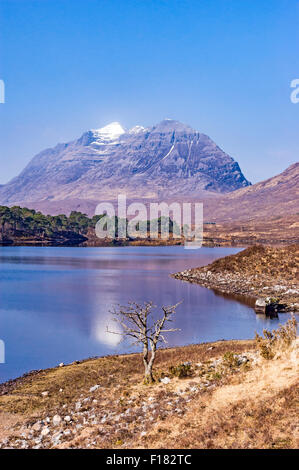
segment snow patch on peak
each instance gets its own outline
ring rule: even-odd
[[[138,133],[146,131],[146,129],[142,126],[137,125],[135,126],[129,130],[129,134],[138,134]]]
[[[125,131],[121,125],[117,122],[113,122],[99,129],[92,129],[93,134],[100,140],[111,141],[117,140],[121,135],[125,133]]]

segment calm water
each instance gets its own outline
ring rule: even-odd
[[[235,248],[204,248],[197,250],[186,250],[180,247],[60,248],[0,247],[0,338],[5,342],[6,364],[0,364],[0,382],[20,375],[29,370],[54,366],[61,362],[69,362],[86,357],[124,352],[134,350],[126,343],[118,344],[119,336],[106,333],[106,325],[110,323],[109,310],[118,303],[125,304],[131,300],[140,301],[153,300],[156,305],[173,304],[183,299],[183,303],[178,309],[174,326],[182,330],[168,336],[170,345],[179,345],[223,339],[253,338],[255,330],[261,331],[265,327],[275,327],[278,321],[258,317],[250,306],[216,294],[211,290],[170,278],[169,273],[209,263],[215,259],[239,251]],[[283,322],[287,319],[287,315],[280,315]]]

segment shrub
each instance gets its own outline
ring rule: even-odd
[[[114,444],[116,445],[114,446],[119,446],[123,445],[123,441],[121,439],[117,439],[119,440],[116,440]]]
[[[227,351],[223,356],[223,364],[228,367],[233,368],[238,366],[238,358],[233,352],[229,351]]]
[[[212,374],[211,378],[213,379],[211,380],[221,380],[222,376],[223,375],[219,372],[214,372],[216,373]]]
[[[173,366],[169,367],[169,371],[172,375],[177,377],[179,378],[183,378],[192,376],[193,374],[190,364],[180,364],[177,366]]]
[[[280,300],[279,298],[271,297],[266,299],[266,304],[268,305],[275,304],[279,304]]]
[[[269,360],[274,358],[277,352],[287,350],[291,346],[292,342],[296,339],[297,335],[297,321],[293,315],[292,318],[287,321],[285,325],[279,325],[278,329],[271,331],[264,329],[263,332],[264,338],[257,333],[256,332],[255,339],[257,348],[261,356],[266,359]]]

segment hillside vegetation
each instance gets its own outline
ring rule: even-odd
[[[152,385],[143,385],[142,357],[138,354],[95,358],[61,367],[35,372],[16,380],[0,385],[0,447],[11,448],[250,448],[296,448],[299,444],[297,422],[298,390],[298,340],[294,339],[296,335],[296,324],[294,320],[271,335],[267,333],[264,339],[258,336],[257,341],[226,341],[159,350],[154,375],[156,382]]]
[[[49,215],[45,215],[40,212],[17,206],[12,207],[0,206],[0,244],[36,244],[40,243],[45,244],[78,244],[88,240],[85,236],[90,226],[95,226],[97,219],[94,218],[90,219],[86,215],[79,212],[73,211],[69,217],[62,215],[53,216]]]
[[[255,274],[256,276],[263,275],[270,276],[277,280],[281,279],[293,281],[296,277],[296,273],[298,273],[299,259],[299,244],[295,244],[280,248],[258,245],[248,248],[236,254],[215,260],[212,264],[200,269],[203,271],[209,271],[212,273],[233,273],[238,272],[249,275]]]
[[[266,297],[277,298],[282,302],[287,304],[287,309],[296,311],[299,309],[299,282],[298,277],[299,255],[299,243],[281,247],[275,247],[256,245],[248,248],[236,254],[221,258],[206,266],[197,268],[189,269],[173,275],[175,278],[198,283],[206,287],[218,290],[227,294],[234,294],[246,296],[255,299],[259,297]]]
[[[69,216],[62,214],[54,216],[41,214],[41,212],[17,206],[10,207],[4,206],[0,206],[0,244],[4,245],[15,244],[27,244],[36,245],[40,244],[67,245],[72,244],[76,245],[84,243],[85,246],[99,246],[107,244],[126,244],[130,239],[128,233],[126,238],[118,240],[113,237],[118,238],[120,224],[124,221],[126,229],[128,228],[128,220],[125,221],[117,216],[108,218],[106,227],[108,236],[106,240],[97,237],[95,231],[96,224],[104,215],[96,215],[90,218],[85,214],[78,211],[72,211]],[[179,229],[170,218],[162,216],[152,221],[157,223],[158,234],[160,234],[169,229],[170,234]],[[142,221],[143,227],[149,237],[150,225],[151,221]],[[177,239],[173,241],[178,243]]]

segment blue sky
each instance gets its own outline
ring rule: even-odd
[[[299,147],[298,129],[299,106],[290,102],[290,81],[299,77],[299,2],[294,0],[62,0],[0,0],[0,77],[6,84],[6,104],[0,104],[0,183],[4,183],[20,172],[34,154],[47,147],[79,137],[87,129],[100,127],[112,121],[118,121],[128,128],[136,124],[151,125],[166,117],[180,120],[209,135],[217,144],[238,161],[246,177],[254,183],[280,172],[298,159]]]

